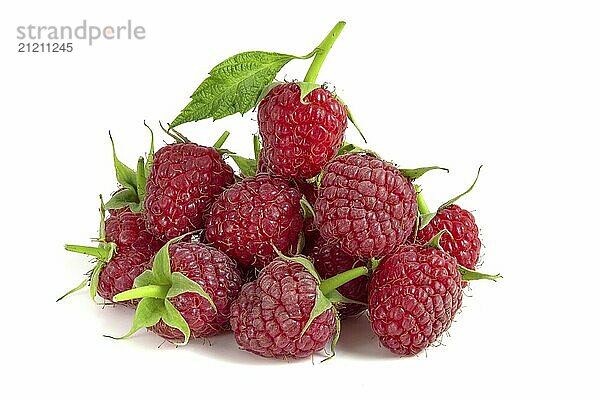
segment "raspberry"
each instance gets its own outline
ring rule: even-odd
[[[474,270],[479,258],[481,243],[479,236],[479,230],[475,222],[474,216],[468,211],[454,204],[438,211],[428,224],[417,233],[417,240],[422,243],[426,243],[442,230],[447,229],[452,236],[448,235],[443,235],[440,240],[440,246],[448,253],[456,258],[458,263],[468,269]]]
[[[382,259],[375,271],[369,285],[369,313],[372,327],[383,345],[400,356],[411,356],[417,354],[438,339],[449,328],[454,317],[462,302],[461,276],[458,269],[456,259],[447,253],[434,248],[415,245],[407,245],[400,248],[397,252]]]
[[[144,206],[148,229],[156,236],[164,240],[170,239],[203,227],[203,214],[210,206],[214,200],[226,187],[234,182],[233,170],[225,162],[217,150],[192,143],[174,143],[161,148],[155,155],[150,174],[147,182]]]
[[[137,276],[150,267],[149,259],[150,257],[146,254],[130,250],[123,253],[118,253],[106,263],[100,272],[98,282],[97,294],[105,300],[111,301],[116,294],[131,289]],[[135,305],[137,301],[128,301],[121,304],[129,306]]]
[[[316,270],[323,279],[330,278],[338,274],[358,266],[367,264],[366,262],[345,253],[337,246],[326,242],[323,238],[319,238],[312,247],[306,253],[313,261]],[[339,287],[338,290],[342,295],[350,299],[362,302],[366,304],[368,300],[368,278],[365,276],[361,276]],[[358,315],[365,310],[366,306],[359,304],[348,304],[339,306],[338,310],[342,318]]]
[[[394,252],[407,240],[413,231],[417,214],[416,192],[409,179],[403,176],[399,170],[387,162],[366,154],[351,153],[337,157],[325,169],[315,206],[316,224],[324,239],[338,244],[342,250],[348,254],[363,258],[380,257]]]
[[[300,264],[278,258],[261,270],[256,281],[244,285],[238,298],[231,306],[231,326],[238,344],[243,349],[264,357],[275,358],[303,358],[322,350],[334,335],[336,328],[333,309],[329,309],[313,320],[304,334],[300,334],[308,321],[315,303],[318,286],[316,279]]]
[[[105,221],[106,237],[106,241],[116,243],[118,253],[127,252],[134,252],[145,254],[147,261],[161,248],[164,242],[154,237],[146,228],[146,222],[143,215],[139,213],[134,213],[126,209],[121,209],[117,212],[111,211],[110,217]]]
[[[318,88],[310,92],[304,99],[300,98],[300,87],[295,83],[283,83],[272,88],[259,104],[258,111],[259,132],[262,139],[264,160],[269,171],[277,175],[289,178],[310,178],[317,175],[330,160],[334,157],[341,146],[348,120],[345,108],[330,92],[323,88]]]
[[[192,338],[200,338],[214,335],[229,329],[230,303],[237,297],[242,285],[241,275],[234,262],[222,252],[204,244],[196,243],[179,243],[170,245],[169,250],[172,273],[179,272],[200,285],[213,301],[216,307],[216,312],[211,306],[208,300],[196,293],[186,292],[169,299],[172,304],[181,314],[188,324],[190,329]],[[183,340],[184,336],[179,330],[168,325],[162,320],[149,329],[158,335],[169,340]]]
[[[254,267],[262,268],[276,257],[273,245],[286,254],[290,254],[297,245],[299,234],[302,229],[303,221],[300,202],[301,194],[284,179],[263,174],[259,174],[254,177],[247,178],[225,190],[214,203],[206,219],[206,228],[205,235],[206,241],[222,251],[237,262],[239,266],[245,268]]]

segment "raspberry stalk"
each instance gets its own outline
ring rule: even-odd
[[[304,82],[312,83],[316,82],[317,77],[322,65],[326,58],[332,46],[335,42],[343,29],[346,23],[343,21],[339,21],[328,34],[323,41],[319,44],[315,50],[316,54],[310,66],[304,79]]]
[[[366,276],[369,272],[368,268],[364,267],[359,267],[346,271],[327,279],[323,280],[319,286],[322,293],[326,296],[336,289],[345,284],[361,276]]]

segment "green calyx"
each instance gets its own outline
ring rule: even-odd
[[[503,277],[499,274],[492,275],[468,269],[458,264],[458,269],[461,275],[462,281],[481,280],[490,280],[495,281],[498,279]],[[449,235],[454,241],[453,237],[447,229],[444,229],[439,232],[426,243],[425,246],[435,248],[444,251],[440,245],[440,238],[445,234]]]
[[[258,159],[261,147],[259,136],[255,134],[253,136],[253,140],[254,158],[248,158],[241,156],[229,151],[225,152],[224,154],[232,159],[238,167],[240,171],[242,178],[255,176],[257,173],[258,163]]]
[[[419,178],[425,174],[426,173],[432,170],[443,170],[447,172],[449,172],[450,171],[446,168],[437,166],[432,166],[428,167],[423,167],[412,169],[399,169],[400,173],[407,178],[411,180],[414,180]]]
[[[56,300],[57,302],[74,293],[82,289],[89,284],[90,288],[89,291],[91,299],[96,303],[96,297],[99,277],[100,273],[104,267],[113,257],[117,249],[116,243],[106,242],[105,225],[105,205],[100,194],[100,220],[97,243],[97,247],[66,244],[65,250],[94,257],[97,261],[93,269],[89,271],[86,278],[78,285],[66,293]]]
[[[364,304],[364,303],[346,298],[336,289],[344,284],[352,280],[369,274],[369,269],[364,266],[354,268],[327,279],[322,280],[315,268],[313,263],[309,258],[299,255],[291,257],[283,254],[274,246],[273,246],[278,256],[284,260],[300,264],[314,277],[318,285],[316,292],[316,299],[308,320],[301,332],[301,336],[307,331],[313,321],[328,310],[332,309],[333,311],[336,323],[336,331],[331,343],[331,351],[332,355],[325,360],[332,358],[335,354],[335,350],[340,334],[340,321],[339,316],[334,304],[345,303]]]
[[[461,198],[472,191],[476,184],[479,177],[480,171],[483,166],[479,166],[477,173],[476,178],[467,190],[439,206],[435,212],[430,212],[428,207],[423,196],[419,187],[415,185],[417,193],[417,202],[419,210],[419,230],[423,229],[435,216],[438,212],[448,207],[453,204]]]
[[[152,163],[154,154],[154,136],[152,130],[144,120],[144,124],[149,131],[151,137],[150,148],[145,161],[143,157],[138,158],[135,170],[122,163],[117,156],[114,141],[109,131],[109,137],[111,141],[113,154],[113,160],[116,178],[122,189],[116,192],[106,204],[106,209],[117,209],[127,207],[133,212],[139,213],[143,211],[143,206],[146,190],[146,180],[150,173]]]
[[[161,320],[168,325],[179,330],[184,336],[183,342],[178,344],[184,345],[188,343],[191,333],[189,326],[181,314],[169,300],[183,293],[195,293],[206,299],[216,312],[216,306],[208,293],[197,283],[179,272],[171,272],[169,246],[190,234],[186,234],[171,240],[161,248],[154,258],[151,270],[145,271],[134,280],[134,288],[114,296],[113,301],[117,302],[141,299],[137,306],[132,325],[128,333],[120,337],[107,336],[116,339],[122,339],[130,337],[141,328],[153,326]]]

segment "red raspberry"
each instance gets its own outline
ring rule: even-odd
[[[196,293],[186,292],[169,299],[172,304],[181,314],[189,326],[191,333],[191,338],[199,338],[211,336],[229,329],[230,304],[238,296],[242,283],[240,272],[233,261],[222,252],[204,244],[185,242],[180,242],[170,245],[169,250],[172,273],[179,272],[200,285],[213,301],[216,307],[216,312],[211,306],[208,300]],[[157,324],[149,328],[153,332],[169,340],[182,341],[184,336],[178,329],[168,326],[161,320]]]
[[[316,224],[324,239],[338,244],[345,253],[363,258],[380,257],[394,252],[409,238],[414,229],[417,213],[416,192],[409,179],[403,176],[393,165],[367,154],[352,153],[336,157],[325,169],[315,206]]]
[[[318,286],[316,279],[300,264],[278,258],[261,270],[256,281],[245,284],[238,298],[231,306],[231,326],[238,344],[243,349],[264,357],[275,358],[303,358],[322,350],[332,338],[336,329],[333,309],[329,309],[313,320],[306,331],[301,335],[302,330],[308,321],[315,303]]]
[[[154,237],[146,228],[146,222],[143,215],[139,213],[134,213],[128,210],[121,210],[115,213],[111,212],[111,216],[107,218],[105,223],[106,235],[106,241],[111,242],[116,244],[118,253],[131,252],[146,254],[146,262],[161,248],[164,242]]]
[[[322,88],[318,88],[309,93],[304,99],[300,99],[300,89],[296,83],[283,83],[272,88],[260,103],[258,109],[259,132],[262,138],[264,159],[269,170],[277,175],[289,178],[310,178],[317,175],[330,160],[334,157],[341,146],[348,120],[345,108],[330,92]]]
[[[261,269],[276,257],[273,245],[286,254],[290,254],[297,245],[299,234],[303,225],[303,220],[300,202],[301,194],[284,179],[263,174],[259,174],[254,177],[247,178],[225,190],[214,203],[206,218],[205,240],[232,258],[243,268],[256,267]]]
[[[144,206],[148,228],[156,236],[162,239],[167,240],[203,227],[203,214],[210,206],[214,200],[226,187],[234,182],[234,177],[232,168],[226,164],[217,150],[192,143],[177,143],[163,147],[156,153],[153,161],[150,175],[147,182]]]
[[[105,300],[112,301],[113,297],[117,294],[132,288],[136,277],[140,275],[143,271],[150,268],[149,261],[151,257],[146,254],[130,250],[123,252],[119,252],[113,256],[109,262],[103,267],[99,275],[97,294]],[[132,301],[121,302],[117,303],[127,306],[134,306],[138,301]]]
[[[438,339],[449,328],[454,317],[462,302],[461,276],[458,269],[456,259],[447,253],[434,248],[415,245],[403,246],[395,253],[386,257],[380,262],[373,275],[369,287],[369,313],[372,327],[383,345],[400,356],[411,356],[417,354]]]
[[[469,211],[465,210],[458,206],[453,204],[438,211],[431,221],[422,229],[417,233],[417,240],[422,243],[426,243],[441,231],[445,229],[452,235],[442,235],[440,242],[440,246],[448,253],[456,258],[458,263],[468,269],[474,270],[479,259],[481,244],[479,237],[479,231],[473,215]]]
[[[345,253],[337,246],[327,242],[323,239],[319,238],[314,245],[306,253],[313,261],[315,268],[322,279],[327,279],[358,266],[365,265],[366,262]],[[338,290],[342,295],[350,299],[362,302],[366,304],[368,300],[368,278],[365,276],[361,276],[339,287]],[[358,315],[365,310],[366,306],[351,303],[344,305],[339,305],[338,310],[342,318]]]

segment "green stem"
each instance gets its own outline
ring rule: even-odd
[[[417,193],[417,202],[419,213],[422,215],[426,215],[430,213],[430,211],[420,190],[418,190]]]
[[[320,289],[323,294],[326,295],[346,283],[358,277],[368,275],[369,271],[368,268],[363,266],[364,267],[358,267],[341,273],[335,276],[322,281],[320,285]]]
[[[125,301],[135,299],[148,297],[164,299],[169,291],[169,286],[155,285],[149,285],[137,288],[134,288],[118,294],[113,297],[113,302]]]
[[[315,50],[316,51],[316,55],[312,62],[306,75],[303,81],[312,83],[316,82],[317,77],[322,65],[326,58],[332,46],[337,39],[344,27],[346,23],[343,21],[339,21],[334,27],[327,36]]]
[[[229,131],[225,131],[217,140],[215,143],[214,142],[213,148],[218,149],[220,149],[223,145],[227,139],[229,137],[230,133]]]
[[[84,254],[95,257],[100,260],[108,260],[110,254],[110,250],[98,247],[85,246],[66,244],[65,246],[65,250],[77,253]]]

